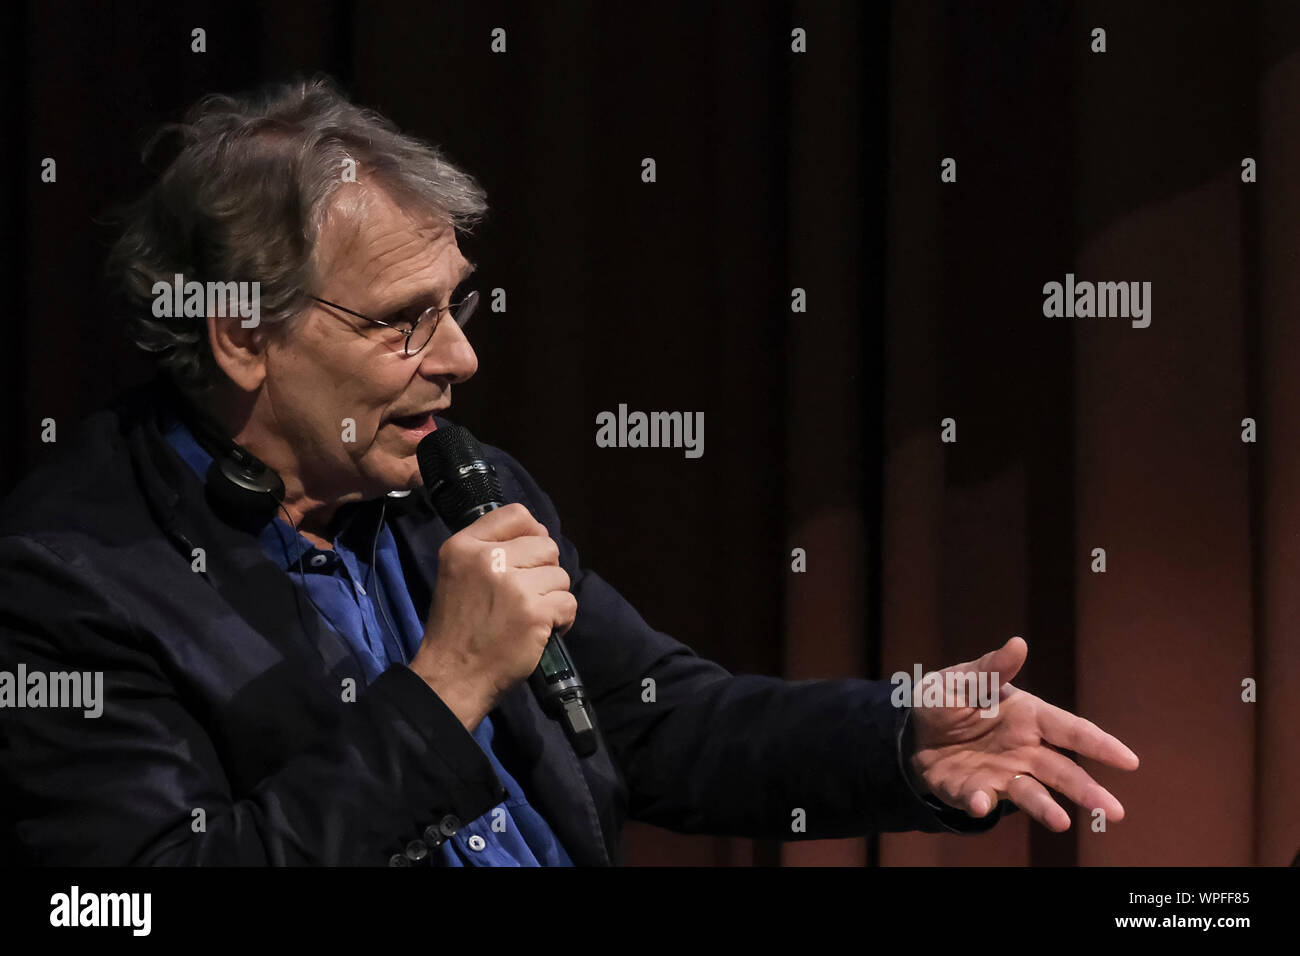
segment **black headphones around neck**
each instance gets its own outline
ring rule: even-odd
[[[238,444],[230,440],[225,454],[219,457],[215,456],[207,477],[209,491],[224,505],[242,514],[271,516],[279,508],[285,497],[285,486],[278,473]]]
[[[228,436],[211,416],[195,405],[173,382],[162,375],[161,380],[169,400],[169,410],[190,429],[196,440],[214,458],[206,476],[208,496],[230,517],[263,522],[275,514],[285,498],[285,486],[278,473]]]

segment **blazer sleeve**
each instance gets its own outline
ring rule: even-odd
[[[23,862],[58,865],[132,864],[330,864],[381,865],[447,814],[466,822],[483,814],[506,796],[484,753],[442,701],[409,668],[393,667],[359,694],[357,702],[343,707],[340,720],[250,792],[235,798],[201,716],[186,707],[171,677],[148,651],[149,642],[81,557],[57,553],[46,543],[17,534],[0,539],[0,672],[103,672],[102,714],[91,718],[82,709],[0,708],[0,809],[13,849]]]
[[[1005,801],[981,819],[922,798],[911,788],[903,762],[911,754],[909,710],[893,707],[889,682],[846,679],[789,681],[769,676],[732,674],[666,634],[653,629],[623,597],[594,571],[583,568],[575,546],[563,536],[554,504],[516,460],[496,449],[506,467],[504,486],[528,506],[556,540],[578,604],[577,617],[565,640],[593,704],[602,736],[629,789],[628,816],[675,831],[786,840],[846,837],[881,831],[983,833],[999,822]]]

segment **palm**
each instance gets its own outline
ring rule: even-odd
[[[1067,749],[1123,770],[1137,769],[1138,757],[1116,738],[1086,721],[1009,684],[1027,657],[1027,643],[1017,636],[977,661],[949,667],[940,672],[999,673],[997,715],[983,716],[978,706],[956,706],[958,699],[946,699],[943,707],[926,706],[914,708],[916,750],[910,765],[924,787],[947,803],[977,817],[985,816],[1001,798],[1010,800],[1048,828],[1060,832],[1069,828],[1070,817],[1045,788],[1057,790],[1089,811],[1101,808],[1109,820],[1123,820],[1124,807],[1082,768],[1055,748]]]

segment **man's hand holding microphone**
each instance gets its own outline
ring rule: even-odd
[[[553,631],[563,634],[572,626],[578,609],[567,572],[559,566],[559,548],[546,529],[522,504],[512,503],[487,513],[447,539],[439,549],[439,572],[423,641],[410,666],[431,687],[471,733],[510,687],[526,679],[536,669]]]

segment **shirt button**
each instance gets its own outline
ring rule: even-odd
[[[411,861],[402,853],[395,853],[389,858],[388,865],[391,867],[411,867]]]
[[[316,554],[311,558],[310,563],[313,567],[320,567],[325,565],[329,558],[323,554]]]
[[[418,839],[409,842],[405,850],[405,856],[413,863],[418,863],[424,860],[429,854],[429,849],[423,841]]]
[[[423,832],[423,838],[426,844],[432,848],[436,848],[442,845],[446,838],[436,825],[428,825]]]
[[[449,837],[454,836],[461,826],[459,819],[455,816],[451,814],[446,814],[439,823],[439,829],[445,837]]]
[[[486,845],[485,840],[479,835],[475,834],[470,837],[468,841],[468,845],[471,850],[478,851],[482,851]]]

